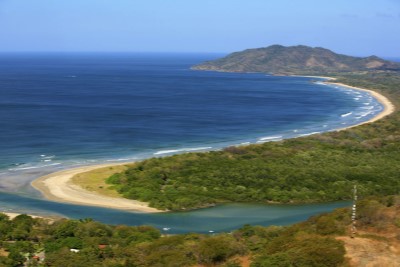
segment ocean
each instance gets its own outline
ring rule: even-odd
[[[362,122],[372,118],[384,108],[369,93],[322,84],[323,79],[304,77],[285,77],[251,73],[227,73],[190,70],[190,66],[222,56],[217,54],[127,54],[69,53],[37,54],[21,53],[17,54],[0,54],[0,191],[14,194],[11,199],[22,197],[41,199],[40,194],[30,186],[30,182],[36,178],[54,171],[82,165],[130,161],[194,151],[216,150],[228,146],[267,142],[333,130]],[[24,209],[23,205],[13,205],[13,209]]]

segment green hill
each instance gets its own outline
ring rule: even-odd
[[[239,52],[233,53],[223,58],[202,63],[191,68],[195,70],[205,70],[229,72],[257,72],[279,74],[316,74],[336,72],[347,72],[379,70],[400,70],[400,64],[382,59],[376,56],[364,57],[366,58],[348,56],[335,53],[327,49],[318,47],[314,48],[302,45],[286,47],[279,45],[275,45],[264,48],[249,49]]]

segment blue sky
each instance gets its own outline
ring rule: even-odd
[[[231,52],[249,48],[262,47],[274,44],[291,45],[301,44],[328,48],[336,52],[360,56],[376,55],[386,57],[400,57],[400,0],[210,0],[0,0],[0,52],[17,51],[113,51],[156,52]]]

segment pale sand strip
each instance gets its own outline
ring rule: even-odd
[[[119,163],[117,164],[109,164],[90,166],[85,166],[53,173],[39,178],[35,180],[31,183],[33,187],[40,191],[44,197],[50,200],[75,204],[104,207],[125,210],[143,212],[161,212],[163,211],[148,207],[147,203],[120,198],[114,198],[102,195],[92,192],[86,190],[77,185],[71,183],[71,178],[77,174],[93,170],[99,168],[114,166],[123,164]],[[369,120],[356,125],[342,128],[337,130],[342,130],[373,122],[378,120],[394,112],[395,108],[393,104],[384,96],[376,92],[371,90],[354,87],[339,83],[326,82],[324,83],[334,84],[357,90],[366,91],[379,101],[384,106],[384,110],[376,116]],[[334,78],[322,77],[332,80]]]
[[[22,214],[22,213],[5,212],[0,212],[0,213],[4,213],[5,214],[11,219],[13,219],[18,216]],[[33,215],[29,215],[30,217],[35,218],[42,218],[44,217]]]
[[[95,169],[119,165],[123,165],[120,163],[116,164],[107,164],[90,166],[86,166],[60,171],[41,177],[33,181],[31,184],[34,188],[40,191],[45,198],[53,201],[64,202],[83,205],[104,207],[109,208],[140,212],[163,212],[160,210],[149,207],[147,203],[123,198],[116,198],[105,196],[92,192],[86,190],[75,184],[71,183],[71,178],[77,174],[87,172]]]
[[[27,214],[29,216],[33,218],[39,218],[46,219],[50,221],[52,221],[63,218],[64,217],[54,216],[41,216],[37,215]],[[0,210],[0,213],[2,213],[6,214],[9,218],[11,220],[20,215],[26,213],[22,213],[6,212],[1,212]]]

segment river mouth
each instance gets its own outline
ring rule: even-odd
[[[193,232],[200,233],[228,232],[241,227],[246,224],[266,226],[275,225],[283,226],[303,221],[314,215],[329,212],[337,208],[347,207],[351,206],[351,202],[347,201],[313,204],[296,205],[276,204],[270,204],[266,205],[260,204],[238,203],[221,204],[210,208],[181,212],[155,213],[137,213],[94,207],[66,204],[12,194],[4,193],[0,193],[0,199],[1,211],[8,212],[19,212],[44,216],[54,216],[67,217],[73,219],[78,219],[91,218],[99,222],[116,225],[120,224],[129,225],[150,225],[156,227],[165,233],[176,234]]]

